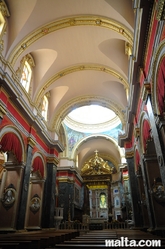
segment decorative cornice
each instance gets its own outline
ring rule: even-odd
[[[144,102],[146,102],[148,95],[152,94],[151,93],[151,84],[147,82],[144,82],[143,87],[142,85],[141,97]]]
[[[133,44],[133,35],[131,31],[126,28],[123,24],[115,21],[111,19],[99,16],[86,16],[81,15],[83,16],[75,16],[63,19],[58,20],[41,27],[33,32],[27,37],[22,40],[14,49],[11,53],[8,59],[11,63],[13,67],[15,63],[18,58],[24,51],[26,49],[32,44],[36,41],[49,34],[58,30],[75,26],[79,26],[86,25],[95,26],[109,29],[114,31],[118,33],[124,37],[124,41],[125,39],[131,44]]]
[[[138,127],[134,127],[134,134],[137,139],[140,135],[140,128]]]
[[[76,121],[76,120],[70,118],[70,116],[66,116],[64,121],[65,125],[69,127],[74,130],[77,130],[79,132],[85,132],[89,133],[92,132],[93,134],[94,130],[96,133],[101,132],[106,130],[110,130],[112,129],[121,123],[121,122],[118,116],[117,115],[113,118],[108,120],[108,121],[96,124],[88,124]]]
[[[0,118],[4,119],[3,118],[5,114],[6,116],[7,111],[5,110],[1,104],[0,105]]]
[[[35,147],[36,143],[31,137],[28,137],[27,140],[29,145],[33,148]]]
[[[59,160],[57,158],[53,157],[47,157],[46,161],[47,159],[47,163],[50,163],[55,165],[56,167],[57,165],[59,162]]]
[[[134,151],[133,150],[131,151],[126,151],[125,153],[125,157],[126,159],[131,158],[135,157],[134,156]]]
[[[153,26],[155,19],[155,14],[154,12],[153,14],[153,9],[155,13],[156,6],[156,1],[152,1],[154,0],[150,1],[150,6],[147,5],[148,11],[149,9],[148,13],[147,24],[145,30],[145,37],[143,45],[142,61],[141,64],[142,66],[146,65],[147,60],[148,56],[148,53],[149,45],[151,41],[151,37],[153,30]]]
[[[61,182],[74,183],[75,183],[74,179],[71,179],[67,177],[57,177],[58,181]]]

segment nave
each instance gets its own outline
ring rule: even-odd
[[[145,241],[149,245],[152,240],[161,241],[161,247],[158,248],[165,248],[165,238],[146,232],[140,230],[128,229],[114,229],[92,230],[86,231],[68,230],[44,229],[39,231],[28,231],[12,233],[0,234],[0,249],[53,249],[76,248],[102,248],[106,247],[117,248],[121,248],[125,249],[130,247],[133,248],[138,248],[141,246],[129,246],[125,242],[121,243],[123,237],[123,242],[127,238],[128,243],[133,240],[135,240],[137,245],[141,239],[143,241],[143,248],[154,248],[157,246],[144,246]],[[110,245],[105,243],[106,240],[112,240],[115,242]],[[120,245],[121,246],[117,245],[117,240]]]

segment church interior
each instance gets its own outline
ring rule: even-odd
[[[142,231],[159,236],[165,236],[165,106],[164,102],[165,94],[165,0],[159,0],[9,0],[0,0],[0,234],[22,231],[40,231],[46,229],[85,229],[89,230],[118,229],[129,229]]]

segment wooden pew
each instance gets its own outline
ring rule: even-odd
[[[0,241],[0,249],[19,249],[19,243],[13,242],[6,242]]]
[[[25,241],[26,241],[26,248],[20,245],[19,249],[20,248],[29,249],[38,249],[53,246],[56,244],[64,242],[66,240],[70,240],[80,233],[79,232],[72,230],[66,230],[62,231],[53,229],[43,229],[45,230],[33,231],[19,232],[11,233],[0,235],[0,239],[4,238],[3,239],[3,242],[14,241],[12,242],[17,242],[21,244]],[[29,245],[30,243],[30,247]]]

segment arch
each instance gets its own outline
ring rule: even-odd
[[[17,159],[19,163],[25,163],[25,146],[24,141],[21,134],[20,133],[17,129],[18,128],[8,125],[10,126],[5,126],[5,127],[1,129],[0,134],[1,141],[0,143],[3,148],[2,142],[3,143],[5,143],[5,148],[8,148],[13,151],[16,156]],[[6,144],[7,140],[5,142],[3,139],[6,135],[7,137],[9,133],[14,135],[9,135],[10,137],[7,138],[11,140],[15,139],[15,141],[16,142],[11,144]],[[17,143],[17,147],[16,144],[14,144]]]
[[[98,96],[94,96],[88,95],[90,96],[85,96],[79,97],[72,99],[68,102],[63,105],[55,114],[53,119],[50,124],[51,129],[56,130],[57,134],[58,133],[61,125],[61,123],[64,119],[73,109],[86,105],[97,104],[110,109],[116,113],[121,121],[121,122],[123,126],[125,125],[125,121],[123,112],[122,111],[122,107],[106,98],[105,98]]]
[[[151,129],[150,122],[148,118],[148,115],[144,112],[143,112],[141,117],[140,124],[140,138],[141,138],[140,142],[143,153],[146,153],[146,148],[147,150],[146,144],[148,139],[151,139]]]
[[[161,115],[163,114],[165,108],[164,107],[165,88],[165,54],[164,56],[161,60],[159,64],[159,66],[157,74],[156,91],[156,96],[157,110],[158,108],[157,112]]]
[[[118,72],[113,69],[103,65],[95,64],[84,64],[76,66],[67,68],[66,69],[59,72],[53,76],[43,85],[42,85],[38,91],[38,93],[34,101],[37,106],[39,105],[39,100],[42,98],[46,91],[46,89],[50,88],[50,87],[54,82],[63,77],[69,74],[80,71],[85,70],[93,70],[103,72],[103,73],[107,73],[113,76],[119,80],[124,87],[126,91],[126,96],[128,97],[129,88],[129,84],[127,80]]]
[[[118,153],[119,151],[120,158],[121,158],[125,157],[124,152],[118,145],[117,141],[116,141],[112,138],[106,135],[100,135],[94,134],[92,135],[91,135],[80,140],[74,147],[72,151],[71,157],[69,157],[73,160],[76,160],[76,154],[78,149],[82,144],[83,143],[90,139],[92,139],[96,137],[96,136],[98,137],[107,139],[111,141],[117,149]],[[114,164],[117,169],[118,164],[117,166],[116,162],[111,162],[114,163]]]
[[[163,40],[160,44],[155,55],[153,66],[152,77],[152,83],[151,81],[152,87],[152,97],[153,109],[154,113],[158,115],[162,114],[162,110],[164,107],[164,106],[162,107],[163,104],[159,105],[160,100],[162,104],[162,97],[164,100],[165,91],[164,86],[165,84],[165,75],[164,71],[162,71],[165,66],[165,40]],[[161,91],[158,96],[158,89]],[[159,81],[159,80],[161,77],[161,85]],[[164,63],[164,67],[162,69],[162,67]],[[164,81],[163,79],[164,77]],[[164,84],[162,84],[163,82]]]
[[[31,165],[32,171],[33,173],[38,172],[38,173],[40,177],[40,178],[45,179],[46,179],[46,173],[45,162],[43,157],[41,153],[37,152],[35,152],[32,159],[32,163]]]
[[[101,28],[105,28],[115,31],[113,32],[118,32],[122,37],[123,35],[123,39],[127,41],[131,44],[133,44],[133,35],[131,31],[126,28],[123,24],[108,18],[101,16],[99,18],[95,16],[90,16],[84,15],[86,16],[81,15],[83,16],[72,16],[68,18],[57,20],[41,27],[34,31],[27,37],[24,38],[13,50],[10,54],[8,58],[8,60],[11,64],[13,66],[20,55],[33,43],[44,36],[48,35],[53,32],[60,30],[64,28],[72,28],[73,26],[88,25],[96,26]]]

